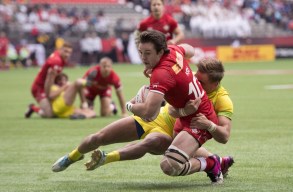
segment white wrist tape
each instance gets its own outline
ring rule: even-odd
[[[207,131],[209,131],[211,133],[215,132],[216,130],[217,125],[214,123],[210,121],[210,125],[207,129]]]
[[[181,117],[186,116],[188,115],[186,114],[184,108],[179,108],[179,112],[180,116],[183,116]]]
[[[132,112],[132,108],[133,104],[131,102],[127,102],[126,105],[126,109],[130,112]]]

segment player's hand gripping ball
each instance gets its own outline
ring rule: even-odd
[[[146,99],[149,92],[149,86],[145,85],[143,85],[139,90],[136,95],[135,98],[135,102],[137,103],[141,103],[145,102]]]

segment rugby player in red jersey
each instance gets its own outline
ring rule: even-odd
[[[47,90],[49,90],[51,86],[51,85],[47,80],[47,75],[48,71],[50,68],[54,70],[58,73],[62,72],[63,68],[71,55],[73,49],[71,44],[65,42],[61,48],[60,50],[56,50],[49,56],[40,70],[33,83],[31,88],[31,92],[33,96],[39,105],[39,107],[37,107],[32,104],[29,106],[29,110],[26,113],[24,117],[29,118],[33,112],[36,112],[43,117],[48,118],[53,117],[53,113],[51,104],[45,92],[47,86]]]
[[[122,117],[126,117],[127,115],[125,104],[125,100],[122,91],[122,84],[120,78],[117,73],[113,70],[112,65],[112,61],[109,57],[105,57],[100,60],[99,65],[94,66],[89,69],[85,74],[83,78],[87,79],[87,80],[92,83],[85,88],[85,96],[90,108],[93,108],[94,102],[97,95],[100,96],[100,112],[101,116],[108,116],[112,113],[116,114],[117,109],[116,108],[112,101],[112,86],[114,86],[120,104]]]
[[[173,128],[176,120],[175,117],[181,117],[177,110],[171,107],[168,104],[160,109],[160,113],[154,121],[150,122],[145,122],[139,117],[134,115],[124,118],[118,120],[97,131],[96,133],[88,135],[74,150],[58,159],[52,166],[52,171],[57,172],[64,171],[72,164],[82,159],[85,154],[93,150],[90,161],[85,164],[87,170],[93,170],[99,167],[113,162],[138,159],[143,157],[147,153],[155,155],[163,154],[171,144],[173,137]],[[209,98],[213,103],[219,120],[219,124],[216,129],[213,135],[214,139],[221,143],[225,143],[229,140],[231,125],[231,119],[233,112],[233,105],[227,91],[221,86],[220,82],[224,75],[224,69],[222,63],[214,59],[204,59],[199,62],[196,76],[201,83],[203,87],[208,94]],[[99,149],[102,146],[129,141],[137,140],[139,138],[139,142],[129,144],[117,150],[112,151],[108,153]],[[202,115],[194,118],[191,127],[205,129],[209,129],[210,121]],[[221,157],[221,165],[223,174],[228,174],[229,168],[233,165],[234,161],[233,156]],[[184,113],[189,114],[196,112],[201,100],[199,99],[188,102],[184,108]],[[195,152],[194,157],[206,157],[214,155],[202,147]]]
[[[193,74],[188,64],[187,59],[191,58],[194,54],[194,48],[187,44],[182,44],[178,46],[174,45],[168,45],[164,34],[157,31],[145,31],[140,34],[138,49],[142,60],[145,66],[145,70],[152,70],[150,78],[150,91],[144,103],[135,103],[128,102],[126,105],[128,110],[134,114],[148,121],[154,120],[159,113],[161,102],[165,99],[169,104],[178,109],[180,114],[185,117],[180,117],[177,121],[174,129],[179,130],[176,136],[166,152],[161,162],[161,168],[165,174],[172,176],[182,176],[191,174],[200,171],[206,171],[213,184],[223,182],[223,176],[221,170],[219,157],[215,155],[205,158],[193,158],[194,152],[208,140],[212,138],[218,120],[210,100],[197,79]],[[206,130],[190,128],[192,118],[199,114],[204,114],[210,121],[210,127]],[[189,100],[194,100],[201,99],[201,103],[195,113],[185,116],[184,110],[181,110]]]
[[[165,34],[167,41],[168,44],[176,44],[185,37],[183,32],[178,25],[177,21],[170,15],[164,12],[164,0],[150,0],[150,5],[151,15],[145,19],[140,22],[136,33],[138,38],[139,33],[148,30],[157,30]]]

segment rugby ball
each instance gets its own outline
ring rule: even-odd
[[[136,95],[135,100],[136,103],[141,103],[145,102],[146,99],[149,92],[149,86],[145,85],[143,85],[139,90]]]

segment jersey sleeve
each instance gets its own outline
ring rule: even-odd
[[[217,115],[220,116],[224,116],[230,119],[232,119],[233,111],[233,104],[229,96],[228,95],[224,95],[220,97],[219,97],[215,105],[215,109],[218,109],[215,111],[218,111]]]
[[[178,26],[178,24],[176,20],[175,20],[171,17],[169,17],[169,19],[170,31],[174,32],[174,31]]]
[[[179,46],[177,46],[177,51],[179,51],[183,56],[184,58],[185,56],[185,49],[183,47]],[[174,46],[174,45],[173,44],[173,46]]]
[[[95,67],[91,67],[91,68],[87,70],[83,77],[83,79],[85,79],[89,77],[89,75],[90,73],[92,77],[90,78],[93,79],[95,78],[97,73],[93,71],[97,71]]]
[[[165,94],[170,88],[174,87],[176,83],[175,80],[168,70],[164,69],[157,69],[152,72],[152,73],[150,81],[150,91],[152,91],[165,95]]]
[[[118,90],[122,87],[122,84],[119,76],[114,72],[113,73],[113,85],[117,91]]]
[[[57,56],[53,56],[49,58],[46,62],[46,63],[49,69],[50,68],[51,68],[55,70],[59,73],[61,73],[63,69],[61,66],[62,61],[59,59],[55,57]]]
[[[141,32],[144,31],[146,31],[147,30],[146,19],[142,21],[138,24],[137,30]]]

